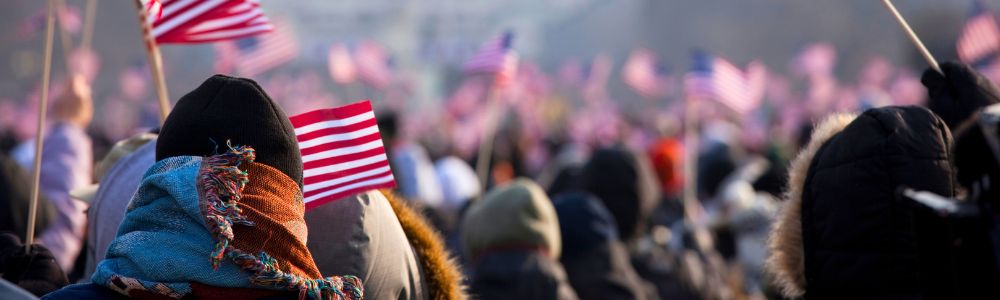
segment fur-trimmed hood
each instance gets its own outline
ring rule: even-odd
[[[818,125],[810,141],[790,166],[788,188],[784,205],[770,236],[768,266],[773,281],[786,297],[820,299],[865,298],[946,298],[956,292],[953,259],[950,225],[935,212],[899,196],[899,188],[907,187],[952,197],[956,187],[951,159],[952,136],[940,117],[923,107],[904,106],[869,109],[857,117],[835,116]]]
[[[785,297],[794,298],[801,297],[805,292],[806,283],[803,244],[801,226],[802,193],[808,169],[812,160],[823,144],[850,124],[858,116],[854,114],[837,114],[826,118],[816,126],[808,144],[802,149],[790,165],[788,173],[788,187],[784,198],[783,205],[774,224],[768,241],[769,255],[766,264],[766,269],[772,278],[774,283]]]
[[[443,240],[420,214],[390,191],[373,190],[331,202],[306,212],[306,220],[309,230],[309,247],[322,274],[335,274],[349,270],[361,278],[366,288],[366,299],[466,299],[458,265],[444,248]]]

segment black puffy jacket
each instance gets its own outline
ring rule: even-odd
[[[839,116],[818,125],[812,139],[790,168],[788,193],[784,209],[772,233],[768,266],[786,296],[803,296],[807,299],[944,299],[958,296],[950,229],[945,220],[915,202],[897,197],[897,189],[906,186],[951,197],[956,191],[955,171],[950,161],[952,138],[948,128],[939,117],[923,107],[886,107],[868,110],[855,118]]]

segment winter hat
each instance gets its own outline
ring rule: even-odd
[[[564,257],[569,258],[579,257],[596,247],[618,239],[618,233],[614,218],[597,198],[582,192],[571,192],[556,196],[553,200],[553,204],[559,219],[561,234],[564,247]]]
[[[156,161],[175,156],[204,156],[225,152],[227,140],[233,145],[242,145],[251,146],[256,152],[256,162],[275,168],[295,181],[301,189],[303,172],[301,156],[294,130],[287,116],[254,80],[220,75],[214,75],[197,88],[181,98],[171,112],[163,125],[157,142]]]
[[[51,252],[43,246],[36,244],[31,247],[30,252],[25,252],[24,246],[16,235],[6,234],[0,234],[0,274],[5,279],[38,296],[44,295],[68,285],[68,281],[63,271],[59,266]]]
[[[561,237],[557,215],[551,202],[542,189],[532,181],[525,179],[518,179],[510,184],[496,188],[485,195],[483,199],[472,204],[465,215],[461,227],[464,252],[466,257],[477,258],[492,250],[518,248],[539,249],[553,259],[558,259],[561,252]]]
[[[592,194],[601,200],[614,217],[616,221],[620,239],[624,241],[631,241],[638,237],[659,200],[659,187],[655,179],[655,175],[648,161],[644,155],[638,155],[620,147],[615,147],[598,150],[592,154],[591,159],[584,168],[583,177],[583,186]]]

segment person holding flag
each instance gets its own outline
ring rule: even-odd
[[[302,196],[303,176],[302,159],[292,124],[275,102],[253,80],[216,75],[180,99],[163,126],[156,144],[156,163],[146,172],[119,228],[118,235],[110,245],[105,259],[98,265],[90,283],[73,285],[47,295],[45,299],[98,299],[130,297],[261,298],[361,299],[365,294],[361,279],[351,275],[322,277],[305,243],[307,233]]]

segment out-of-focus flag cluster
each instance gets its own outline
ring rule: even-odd
[[[513,36],[513,32],[507,31],[483,44],[477,52],[464,63],[463,70],[466,74],[493,74],[495,77],[495,84],[499,86],[503,86],[509,83],[517,73],[518,57],[517,53],[512,49]]]
[[[669,85],[669,74],[666,67],[657,59],[655,53],[648,49],[642,48],[633,51],[624,65],[622,72],[622,80],[641,96],[648,99],[661,98],[667,96]]]
[[[703,52],[699,52],[694,55],[694,63],[692,69],[684,78],[684,83],[686,96],[702,99],[713,99],[725,105],[740,114],[746,114],[759,106],[763,98],[766,87],[766,70],[763,64],[757,61],[751,62],[744,71],[722,58]]]
[[[277,20],[274,24],[274,31],[268,34],[246,37],[241,39],[219,42],[214,45],[217,56],[215,71],[219,73],[234,73],[247,77],[253,77],[293,60],[299,55],[299,46],[289,24]]]
[[[151,0],[145,7],[148,22],[152,24],[151,34],[157,43],[202,43],[241,38],[263,33],[270,32],[273,28],[261,9],[258,0],[158,0]],[[155,14],[157,4],[152,2],[161,3],[161,13]]]
[[[29,16],[18,24],[16,36],[20,39],[28,39],[44,30],[46,24],[47,14],[47,9],[44,8]],[[57,12],[57,22],[64,31],[74,34],[79,32],[82,26],[82,19],[80,15],[80,11],[77,7],[64,3]]]
[[[331,201],[353,194],[372,189],[391,188],[396,186],[370,101],[366,100],[337,108],[317,110],[298,115],[290,118],[297,136],[304,166],[303,170],[303,195],[306,209],[310,209]]]

